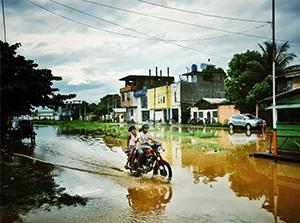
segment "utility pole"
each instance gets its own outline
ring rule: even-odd
[[[156,122],[156,84],[154,84],[154,126]],[[158,67],[155,68],[156,74],[156,79],[158,76]]]
[[[273,93],[272,91],[273,103],[272,111],[273,117],[273,151],[275,160],[276,162],[277,152],[277,135],[276,131],[277,127],[277,120],[276,101],[276,86],[275,77],[276,79],[275,70],[276,49],[275,40],[275,0],[272,0],[272,87]]]
[[[4,1],[5,0],[2,0],[2,10],[3,24],[4,37],[4,41],[7,42],[6,33],[6,27],[5,16]]]

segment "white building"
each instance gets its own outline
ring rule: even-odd
[[[201,120],[204,122],[210,122],[208,123],[214,122],[218,122],[218,105],[219,105],[225,102],[225,98],[202,98],[202,99],[195,103],[191,108],[191,113],[190,115],[191,119],[200,120]]]
[[[171,120],[172,120],[178,123],[182,123],[181,110],[181,83],[180,81],[172,84],[171,85]]]

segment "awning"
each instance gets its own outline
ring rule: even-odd
[[[286,104],[284,105],[276,105],[275,108],[278,109],[289,109],[300,108],[300,104]],[[270,110],[274,107],[272,106],[270,106],[266,108],[266,110]]]

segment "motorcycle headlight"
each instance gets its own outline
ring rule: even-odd
[[[161,153],[162,151],[163,153],[163,150],[162,146],[159,146],[157,149],[157,151]]]

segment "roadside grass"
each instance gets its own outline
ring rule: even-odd
[[[69,121],[47,120],[33,120],[34,124],[43,125],[55,125],[65,129],[70,129],[75,131],[78,130],[85,130],[89,133],[97,133],[104,134],[120,139],[127,139],[129,134],[128,131],[128,127],[131,126],[127,124],[121,125],[117,123],[111,123],[96,121],[81,121],[77,120],[73,121]],[[206,139],[211,138],[216,138],[220,136],[216,133],[212,132],[208,132],[198,131],[195,128],[195,131],[183,132],[171,131],[168,133],[175,135],[183,137],[193,137]],[[156,133],[160,132],[162,126],[151,126],[151,132]],[[138,131],[138,124],[137,126],[136,125]]]
[[[190,142],[185,143],[182,148],[185,149],[190,149],[203,152],[217,152],[224,151],[224,148],[216,142],[209,141],[208,139],[199,139],[192,143]]]
[[[53,125],[61,127],[59,128],[74,130],[72,131],[77,131],[84,130],[91,134],[95,133],[99,134],[103,134],[114,137],[114,138],[123,139],[127,139],[128,137],[128,126],[124,125],[125,126],[121,126],[118,124],[113,123],[95,122],[96,121],[91,122],[77,121],[78,120],[72,121],[67,121],[47,120],[33,120],[34,124],[43,125]]]
[[[179,136],[187,136],[201,138],[205,139],[210,138],[218,138],[219,136],[218,134],[214,132],[210,132],[196,131],[192,131],[188,132],[176,132],[175,134]]]

